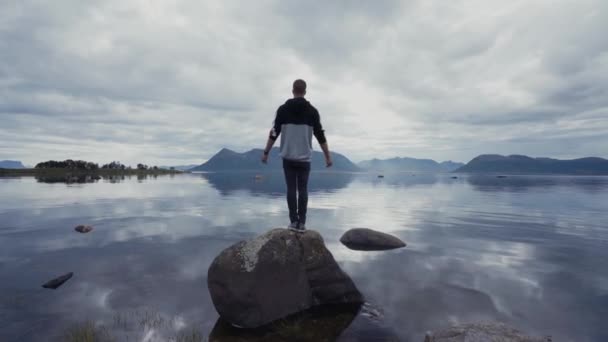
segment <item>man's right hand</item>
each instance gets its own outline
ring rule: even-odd
[[[333,164],[332,160],[330,159],[332,158],[326,158],[326,167],[328,168],[332,166]]]
[[[267,154],[263,154],[261,159],[262,163],[267,164],[268,159],[268,155]]]

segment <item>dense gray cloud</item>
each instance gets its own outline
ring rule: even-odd
[[[309,99],[318,107],[332,148],[356,160],[377,157],[407,156],[466,161],[480,153],[524,154],[565,158],[592,155],[608,157],[608,41],[603,36],[608,30],[608,2],[600,0],[485,1],[481,0],[433,1],[412,0],[307,2],[263,0],[254,3],[180,0],[158,2],[109,0],[101,2],[66,0],[47,2],[29,0],[0,3],[0,159],[18,159],[30,164],[47,159],[79,158],[104,162],[117,159],[127,163],[171,164],[200,163],[224,146],[239,150],[262,146],[277,107],[290,95],[290,82],[301,76],[309,82]]]

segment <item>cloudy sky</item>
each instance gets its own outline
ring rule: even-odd
[[[120,0],[94,1],[68,0],[41,1],[7,0],[0,2],[0,159],[16,159],[32,165],[41,160],[74,158],[103,162],[112,161],[169,165],[203,162],[224,146],[239,151],[263,146],[278,105],[288,99],[292,80],[303,77],[309,83],[308,99],[319,109],[331,149],[343,153],[354,160],[400,156],[466,161],[481,153],[520,154],[566,158],[588,156],[608,157],[608,0],[536,0],[490,1],[486,0],[320,1],[263,0],[252,1]]]

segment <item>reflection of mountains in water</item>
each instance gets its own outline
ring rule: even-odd
[[[241,172],[220,172],[216,173],[205,173],[200,175],[207,180],[212,187],[216,189],[223,195],[228,195],[232,192],[238,191],[247,190],[254,194],[285,195],[286,189],[284,174],[281,172],[269,172],[263,173]],[[356,175],[349,173],[313,172],[310,175],[308,186],[309,193],[322,192],[329,192],[339,190],[345,188],[351,183]]]
[[[562,186],[560,187],[574,187],[585,191],[594,192],[599,192],[608,189],[608,177],[598,176],[502,176],[500,179],[495,176],[485,175],[476,175],[465,177],[468,183],[474,187],[477,191],[500,191],[517,192],[526,191],[533,188]]]
[[[368,182],[374,185],[389,185],[393,187],[409,187],[423,185],[433,185],[445,179],[445,175],[434,173],[412,173],[399,172],[395,173],[388,173],[380,175],[375,173],[361,174],[357,179],[363,182]]]
[[[466,175],[450,176],[434,173],[386,173],[382,178],[378,178],[376,174],[363,174],[357,177],[358,181],[368,182],[374,185],[380,185],[385,184],[394,187],[411,187],[425,185],[461,183],[464,180],[478,191],[494,192],[498,191],[515,192],[526,191],[533,188],[537,189],[544,187],[572,187],[591,192],[599,192],[608,190],[608,177],[604,176],[574,176],[552,175],[511,175],[507,176],[497,175]]]

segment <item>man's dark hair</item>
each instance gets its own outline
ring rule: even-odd
[[[298,79],[293,82],[293,93],[295,94],[302,95],[306,93],[306,88],[307,86],[305,81],[301,79]]]

